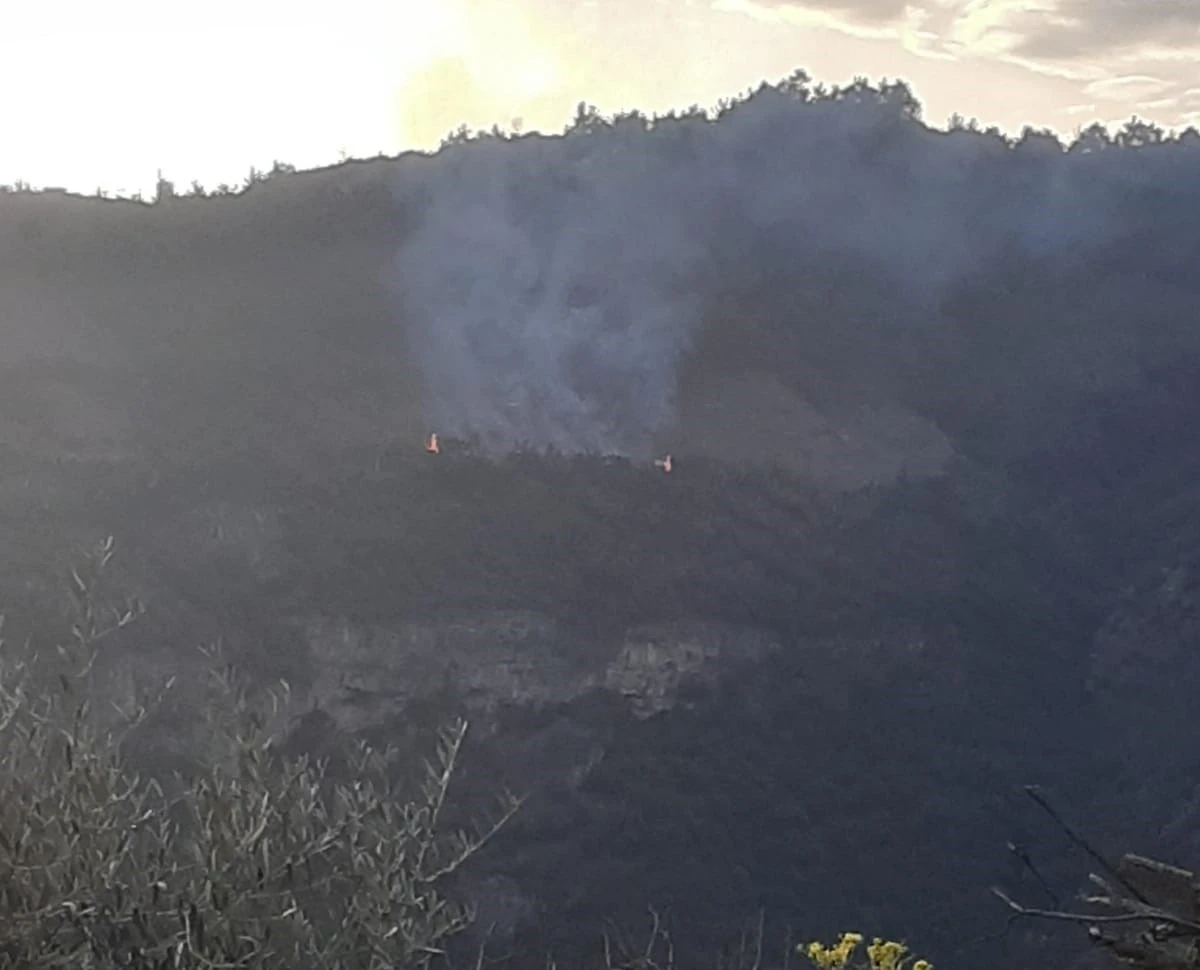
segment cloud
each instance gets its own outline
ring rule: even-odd
[[[956,60],[964,51],[964,46],[951,32],[955,19],[955,9],[959,0],[934,0],[923,5],[909,4],[905,10],[900,31],[901,44],[906,50],[919,56],[947,60]]]
[[[1176,98],[1170,97],[1166,97],[1136,102],[1136,107],[1143,112],[1157,112],[1166,109],[1176,108],[1177,104]]]
[[[911,4],[906,0],[820,0],[816,3],[801,4],[791,0],[756,0],[756,5],[762,8],[785,11],[803,9],[818,9],[858,24],[870,26],[883,26],[897,23],[904,18],[906,10]]]
[[[861,35],[901,37],[913,52],[946,55],[966,54],[1007,59],[1043,73],[1071,76],[1080,73],[1087,75],[1098,59],[1124,56],[1191,60],[1200,46],[1200,0],[718,0],[712,6],[778,20],[817,23]],[[1071,66],[1081,63],[1086,66],[1081,72]]]
[[[803,4],[778,0],[713,0],[712,9],[719,12],[743,14],[763,23],[832,29],[847,34],[864,38],[884,38],[895,39],[900,33],[899,21],[904,12],[904,4],[893,0],[833,0],[820,4]]]
[[[1196,56],[1200,56],[1200,0],[963,0],[955,4],[950,23],[942,27],[942,48],[975,57],[1010,64],[1046,77],[1052,77],[1076,84],[1078,104],[1100,103],[1107,111],[1153,112],[1162,124],[1183,124],[1186,109],[1176,93],[1190,81]]]
[[[1021,38],[1015,52],[1031,58],[1055,60],[1093,59],[1109,55],[1139,52],[1144,49],[1175,50],[1200,47],[1200,0],[1057,0],[1049,14],[1032,12],[1018,17],[1014,25]]]
[[[1112,101],[1140,101],[1163,95],[1175,86],[1174,82],[1156,77],[1138,74],[1110,77],[1092,82],[1085,86],[1084,91],[1089,96]]]

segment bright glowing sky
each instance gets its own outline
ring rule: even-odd
[[[1121,122],[1133,114],[1173,127],[1200,122],[1200,0],[689,0],[349,0],[309,6],[294,0],[16,0],[6,8],[0,43],[0,88],[7,93],[0,117],[0,181],[118,192],[151,189],[158,168],[179,185],[240,183],[252,165],[268,167],[275,158],[303,167],[413,147],[433,147],[450,128],[522,121],[526,129],[561,130],[581,99],[607,112],[631,107],[652,111],[714,101],[803,67],[818,80],[839,84],[856,76],[902,78],[912,85],[931,123],[941,125],[953,111],[1017,133],[1026,122],[1069,134],[1080,124]]]

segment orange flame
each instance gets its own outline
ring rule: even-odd
[[[437,433],[430,433],[426,441],[425,448],[426,452],[433,455],[436,455],[440,453],[440,446]]]
[[[659,468],[665,473],[670,473],[673,467],[671,455],[669,454],[663,458],[654,460],[654,465]]]

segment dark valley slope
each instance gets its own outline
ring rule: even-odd
[[[476,725],[464,795],[504,783],[532,793],[525,812],[464,885],[519,965],[555,954],[596,960],[605,918],[637,934],[649,904],[669,911],[680,951],[709,960],[762,911],[772,940],[848,929],[907,937],[937,961],[1000,967],[1040,943],[1041,928],[1011,928],[988,885],[1037,892],[1003,847],[1025,844],[1064,897],[1088,867],[1020,791],[1037,782],[1106,846],[1192,855],[1197,848],[1190,685],[1195,683],[1200,294],[1190,270],[1200,249],[1200,142],[1132,124],[1111,139],[1091,130],[1066,152],[1047,135],[929,131],[903,86],[857,86],[816,96],[800,76],[725,107],[719,119],[581,116],[565,137],[478,138],[440,152],[261,179],[237,196],[162,199],[154,205],[34,193],[0,194],[0,511],[5,599],[32,623],[53,602],[63,561],[88,541],[114,533],[121,548],[114,588],[142,597],[150,610],[111,661],[116,683],[182,670],[181,700],[161,737],[187,738],[200,643],[217,639],[255,677],[285,676],[298,687],[294,744],[315,747],[339,733],[400,742],[457,710]],[[427,432],[443,435],[443,454],[424,454]],[[676,464],[666,476],[650,460],[668,451]]]

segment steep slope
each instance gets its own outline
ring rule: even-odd
[[[986,886],[1007,877],[1006,841],[1027,843],[1065,895],[1078,872],[1065,844],[1028,814],[1020,784],[1047,784],[1105,840],[1168,827],[1174,846],[1192,846],[1186,748],[1192,633],[1188,542],[1195,532],[1197,293],[1181,268],[1197,249],[1195,139],[1065,154],[1038,139],[929,132],[903,88],[857,86],[819,98],[797,78],[729,108],[720,119],[584,119],[564,138],[481,139],[443,152],[270,178],[238,197],[171,199],[154,206],[23,193],[0,196],[0,516],[7,533],[0,573],[13,613],[33,621],[54,609],[55,572],[79,545],[115,533],[123,550],[115,586],[144,599],[150,614],[109,659],[118,683],[175,671],[187,674],[150,758],[179,758],[199,696],[193,645],[218,638],[249,673],[296,684],[296,745],[315,747],[343,734],[417,745],[422,732],[456,710],[476,724],[463,802],[502,782],[532,794],[521,820],[465,884],[522,966],[554,952],[592,960],[604,918],[635,928],[647,904],[670,907],[681,952],[708,960],[762,909],[773,938],[862,928],[910,938],[935,959],[997,967],[1010,958],[988,939],[1004,926]],[[1156,642],[1169,692],[1143,677]],[[436,458],[421,447],[430,429],[447,445]],[[649,461],[667,451],[676,461],[668,476]]]

